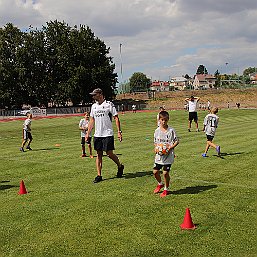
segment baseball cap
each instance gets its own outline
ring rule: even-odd
[[[102,89],[98,88],[94,89],[91,93],[88,94],[92,95],[95,95],[99,93],[99,94],[103,94],[103,93]]]

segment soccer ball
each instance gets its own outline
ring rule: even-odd
[[[156,154],[161,155],[159,156],[166,155],[169,153],[169,144],[163,143],[159,143],[161,144],[157,144],[157,147],[156,145],[155,150]]]

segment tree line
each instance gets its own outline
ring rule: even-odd
[[[115,66],[109,53],[110,49],[106,46],[104,42],[95,36],[91,29],[87,26],[83,25],[71,27],[66,23],[55,20],[48,22],[40,29],[35,29],[31,27],[25,32],[9,23],[0,29],[0,108],[21,108],[23,104],[34,106],[43,106],[47,107],[49,103],[56,105],[64,105],[71,101],[74,106],[87,103],[91,101],[89,94],[94,88],[101,87],[105,94],[106,98],[114,98],[118,74],[114,73]]]

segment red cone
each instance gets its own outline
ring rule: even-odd
[[[23,194],[27,194],[27,192],[23,179],[20,183],[20,189],[18,194],[21,194],[19,195]]]
[[[183,223],[180,225],[181,229],[192,229],[192,230],[196,228],[197,227],[193,224],[189,208],[186,208],[186,212],[185,214]]]

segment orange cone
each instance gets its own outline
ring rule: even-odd
[[[183,223],[180,225],[181,229],[190,229],[192,230],[196,228],[197,227],[193,224],[189,208],[186,208],[186,212],[185,214]]]
[[[27,192],[23,179],[20,183],[20,189],[18,194],[21,194],[19,195],[23,194],[27,194]]]

